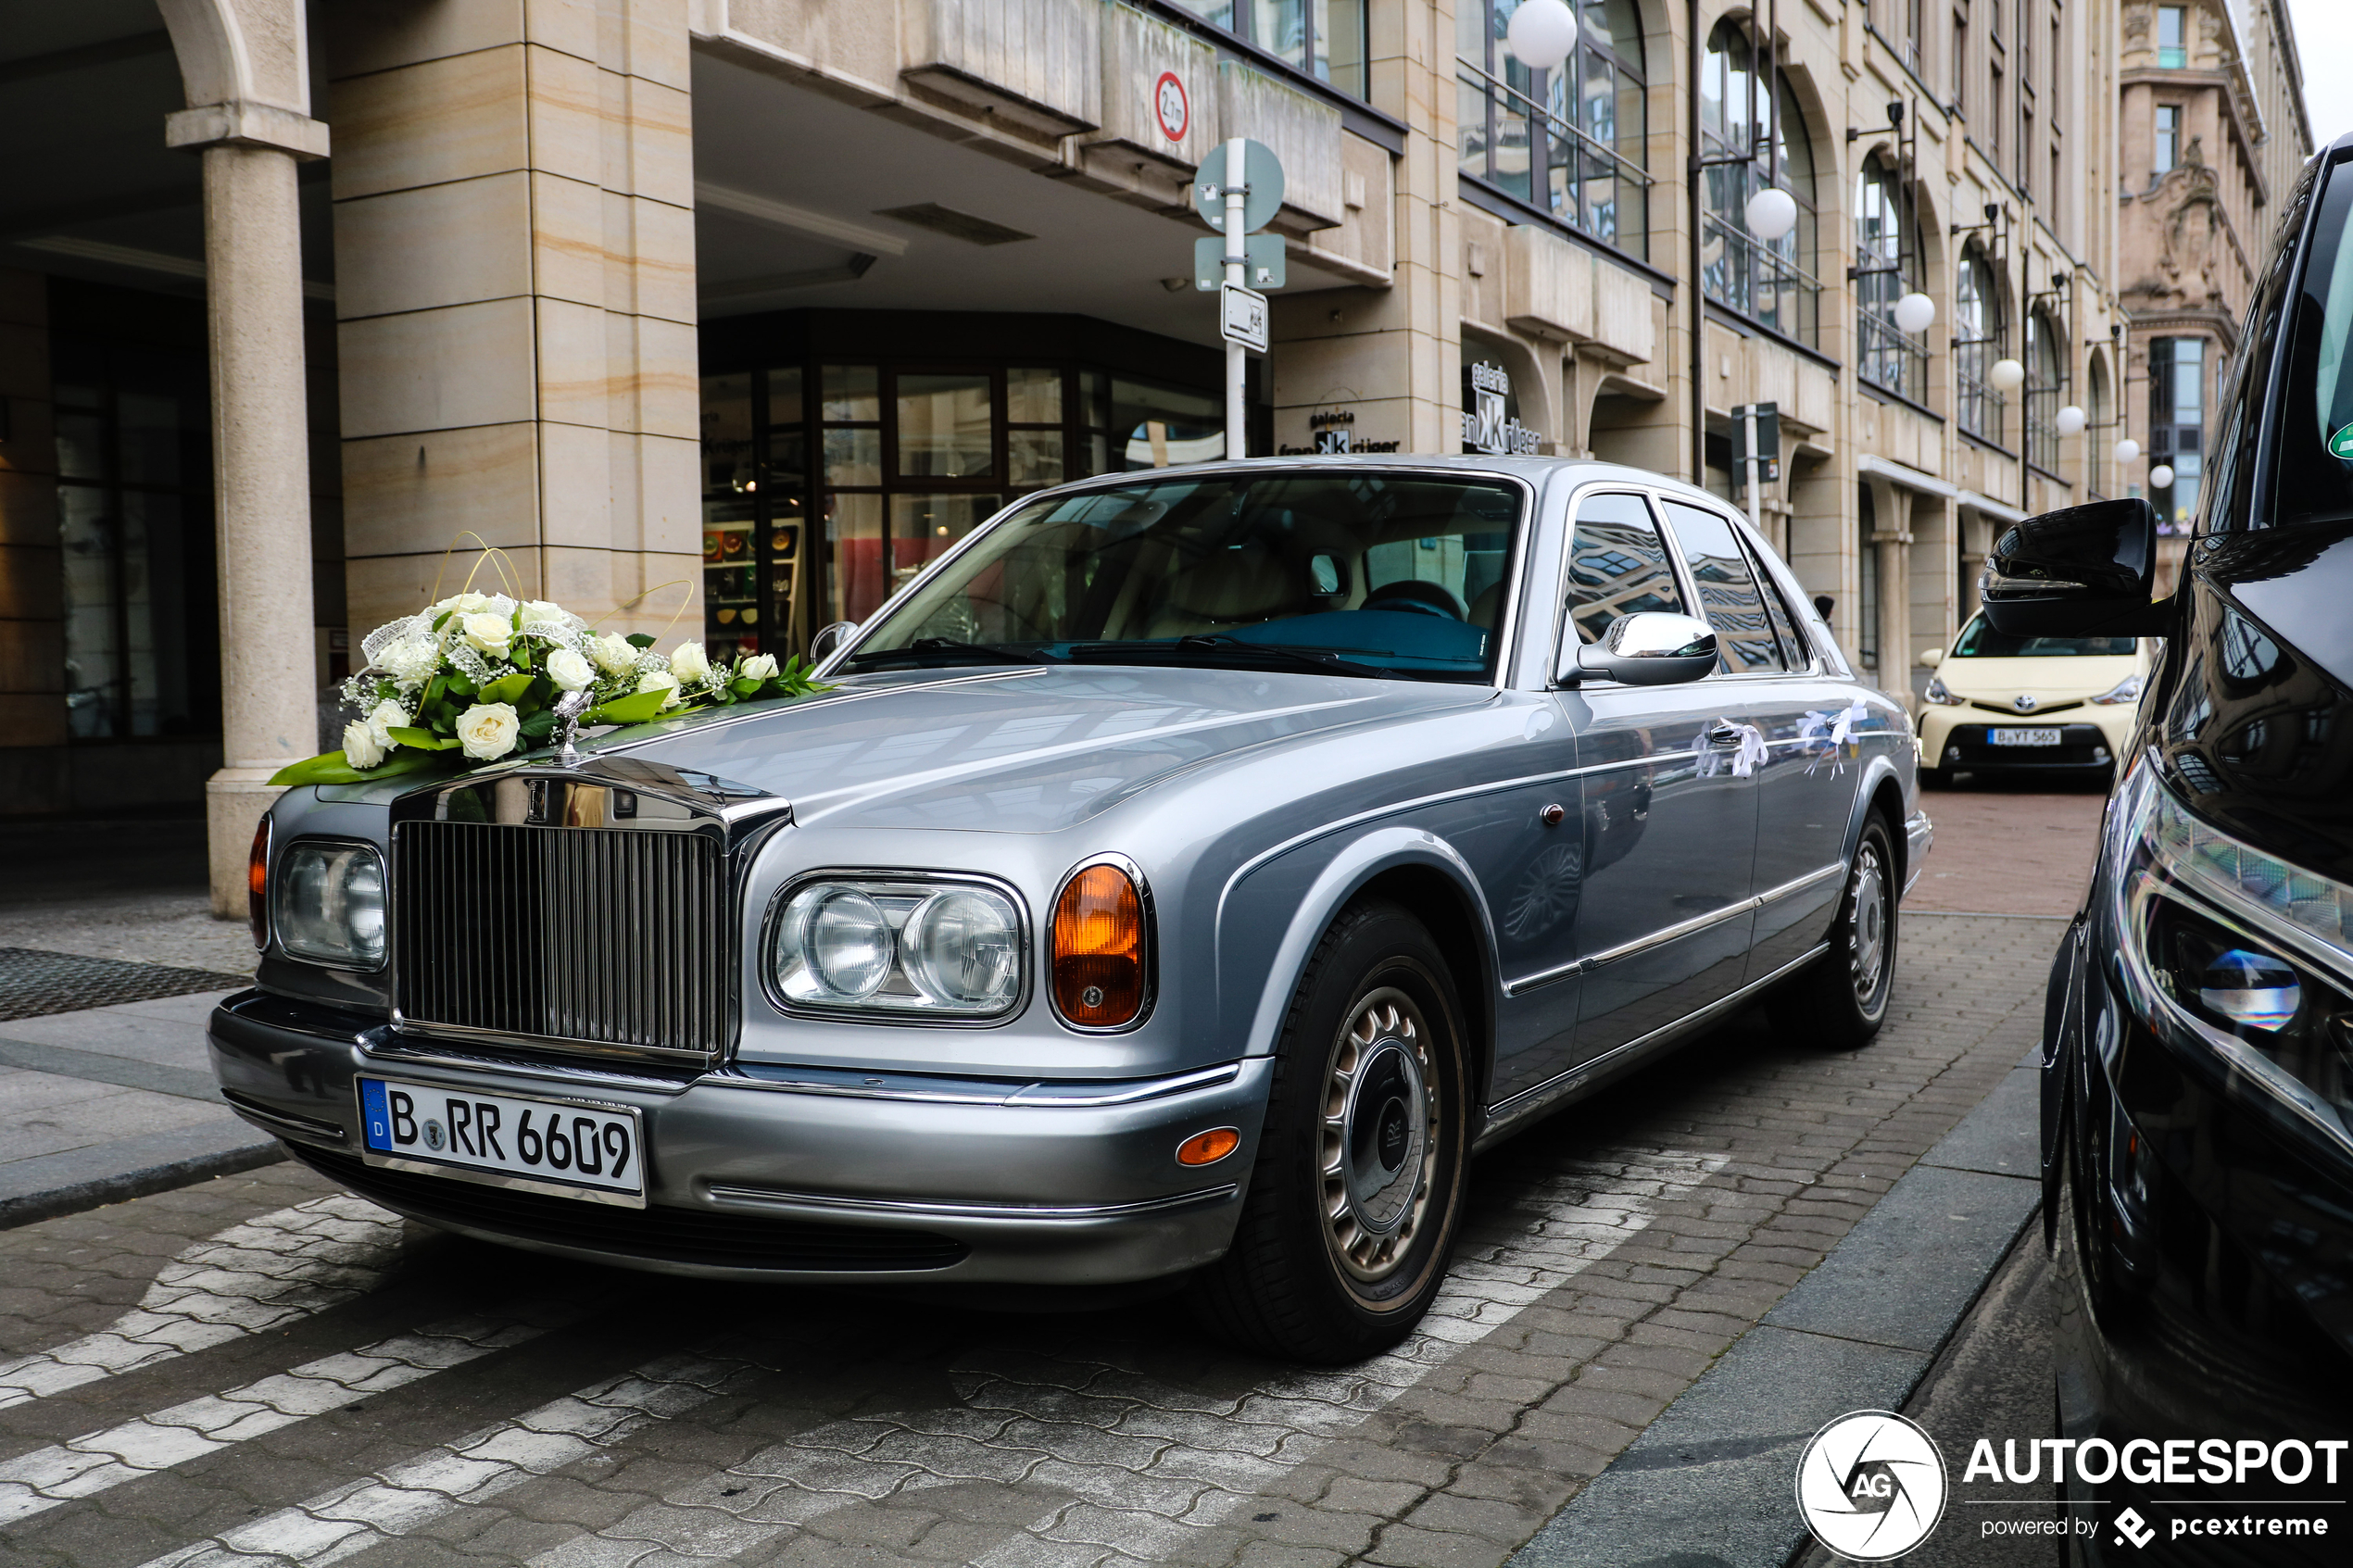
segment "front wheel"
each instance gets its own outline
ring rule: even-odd
[[[1883,1025],[1888,1012],[1897,950],[1899,881],[1890,832],[1882,816],[1875,812],[1868,818],[1847,871],[1826,954],[1782,985],[1770,1000],[1774,1022],[1783,1031],[1831,1049],[1854,1049],[1868,1044]]]
[[[1378,901],[1352,906],[1337,919],[1306,968],[1280,1040],[1264,1133],[1233,1244],[1191,1286],[1192,1305],[1207,1327],[1230,1342],[1282,1359],[1328,1365],[1360,1360],[1399,1343],[1418,1322],[1441,1285],[1461,1212],[1467,1169],[1468,1119],[1466,1030],[1458,998],[1441,953],[1423,926],[1399,906]]]

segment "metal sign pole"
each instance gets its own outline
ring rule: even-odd
[[[1247,245],[1245,207],[1247,195],[1246,139],[1234,137],[1225,144],[1224,234],[1225,247],[1224,282],[1230,287],[1246,287],[1245,263]],[[1246,409],[1246,350],[1240,343],[1229,340],[1226,344],[1227,456],[1231,460],[1247,457]]]
[[[1759,445],[1758,405],[1752,403],[1739,411],[1744,421],[1745,449],[1743,467],[1747,469],[1746,505],[1747,518],[1753,531],[1762,535],[1760,495],[1765,471],[1765,461]]]

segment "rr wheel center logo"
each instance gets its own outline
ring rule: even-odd
[[[1796,1501],[1808,1528],[1824,1546],[1852,1560],[1868,1562],[1884,1562],[1907,1552],[1927,1537],[1940,1519],[1947,1499],[1947,1478],[1941,1454],[1928,1434],[1914,1423],[1889,1411],[1865,1411],[1840,1417],[1821,1428],[1810,1441],[1797,1469]]]

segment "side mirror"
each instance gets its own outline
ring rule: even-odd
[[[1579,646],[1562,671],[1564,685],[1575,685],[1580,677],[1601,677],[1631,685],[1661,685],[1700,679],[1717,670],[1720,654],[1717,634],[1702,621],[1678,613],[1641,612],[1624,616],[1612,622],[1599,643]]]
[[[1918,657],[1917,662],[1926,668],[1933,669],[1940,666],[1944,649],[1931,647],[1920,653]]]
[[[809,659],[812,664],[819,663],[837,650],[858,628],[859,623],[844,621],[827,624],[817,631],[812,637]]]
[[[2007,528],[1995,540],[1978,585],[1985,616],[1995,630],[2008,635],[2158,635],[2164,620],[2152,613],[2151,597],[2156,556],[2157,513],[2145,498],[2131,497],[2101,501],[2038,515]]]

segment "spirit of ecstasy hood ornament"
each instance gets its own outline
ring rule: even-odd
[[[552,709],[557,720],[558,764],[567,767],[577,766],[581,759],[575,748],[575,742],[582,719],[592,705],[594,698],[587,690],[566,692],[557,699]]]

